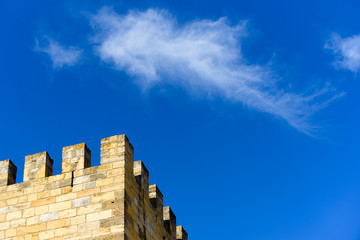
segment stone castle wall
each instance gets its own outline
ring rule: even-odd
[[[9,160],[0,161],[0,239],[25,240],[36,239],[96,239],[110,240],[114,239],[147,240],[187,240],[187,232],[180,226],[176,226],[176,218],[170,207],[163,207],[163,196],[156,185],[149,186],[149,173],[142,161],[133,162],[133,147],[125,135],[117,135],[101,140],[101,161],[99,166],[91,167],[91,152],[84,143],[63,148],[62,174],[53,176],[53,161],[47,152],[39,153],[25,157],[24,182],[15,184],[17,167]]]

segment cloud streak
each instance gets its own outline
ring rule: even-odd
[[[49,37],[44,37],[39,40],[40,39],[35,39],[35,46],[34,50],[38,52],[41,52],[47,54],[50,58],[52,62],[52,65],[54,69],[58,69],[62,68],[66,66],[70,67],[75,65],[80,61],[83,51],[84,50],[78,49],[80,48],[70,46],[70,47],[61,44],[53,39]]]
[[[158,84],[169,84],[183,87],[191,94],[203,96],[215,95],[233,102],[241,103],[249,107],[283,119],[299,131],[311,135],[316,128],[311,122],[313,114],[328,105],[332,98],[323,101],[324,95],[328,94],[330,88],[324,88],[309,94],[303,94],[293,93],[277,87],[278,83],[269,67],[248,63],[242,52],[242,43],[247,35],[246,20],[234,26],[228,24],[226,18],[221,18],[217,20],[196,20],[180,26],[167,11],[151,9],[143,12],[139,11],[131,11],[124,15],[120,15],[109,8],[104,8],[91,17],[91,24],[95,33],[92,39],[96,44],[96,53],[102,60],[118,70],[125,71],[130,75],[135,77],[138,84],[146,89]]]
[[[334,63],[335,67],[344,69],[349,70],[356,73],[360,70],[360,35],[356,35],[349,37],[345,38],[341,38],[338,34],[333,34],[331,38],[325,45],[324,49],[330,49],[334,54],[336,59]]]

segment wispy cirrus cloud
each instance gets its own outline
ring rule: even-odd
[[[52,65],[54,69],[59,69],[68,66],[68,67],[73,66],[79,62],[81,58],[83,52],[84,51],[76,47],[70,46],[66,46],[60,43],[49,37],[45,36],[44,37],[35,39],[35,45],[34,50],[38,52],[41,52],[47,54],[50,58],[52,62]]]
[[[360,70],[360,34],[345,38],[341,38],[338,34],[333,34],[330,40],[325,44],[324,49],[330,49],[335,55],[336,59],[334,63],[335,67],[344,69],[349,70],[356,73]]]
[[[120,15],[109,8],[103,8],[97,14],[92,16],[91,21],[95,34],[92,40],[97,44],[96,53],[104,62],[108,63],[117,70],[126,72],[137,79],[137,83],[144,88],[148,88],[160,83],[176,85],[185,88],[189,93],[203,96],[214,95],[234,102],[241,103],[256,110],[268,113],[285,120],[296,129],[311,135],[316,127],[310,122],[313,114],[326,106],[332,98],[322,100],[331,88],[325,88],[314,91],[310,94],[293,93],[287,89],[279,89],[277,78],[270,67],[249,63],[242,53],[242,43],[247,35],[246,20],[232,27],[224,17],[217,20],[195,20],[179,26],[176,21],[167,11],[152,9],[145,11],[131,11],[124,15]]]

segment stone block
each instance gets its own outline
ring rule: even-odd
[[[176,229],[176,240],[188,240],[188,235],[184,228],[182,227],[184,226],[177,226]]]
[[[8,159],[9,160],[0,161],[0,186],[5,186],[13,184],[15,184],[16,180],[17,168],[13,163],[12,161]]]
[[[84,142],[80,144],[72,145],[73,146],[64,147],[62,153],[63,157],[62,162],[62,173],[70,172],[90,167],[91,165],[91,152]]]
[[[45,177],[52,176],[53,172],[53,158],[52,160],[47,152],[42,152],[33,155],[29,155],[25,157],[24,179],[24,181],[26,181],[44,178]]]
[[[164,227],[165,229],[171,237],[171,239],[175,239],[176,237],[176,217],[171,208],[167,206],[163,208],[163,215]]]

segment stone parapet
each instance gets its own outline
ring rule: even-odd
[[[170,207],[163,207],[163,196],[156,184],[149,186],[149,172],[142,161],[134,161],[134,150],[126,135],[117,135],[101,140],[101,165],[91,167],[91,152],[84,143],[63,147],[62,174],[53,175],[53,161],[46,151],[25,157],[24,182],[16,183],[16,167],[10,160],[0,161],[0,239],[11,239],[15,240],[40,239],[88,239],[104,240],[121,239],[140,240],[145,239],[164,240],[187,239],[187,234],[182,226],[176,227],[176,218]]]

